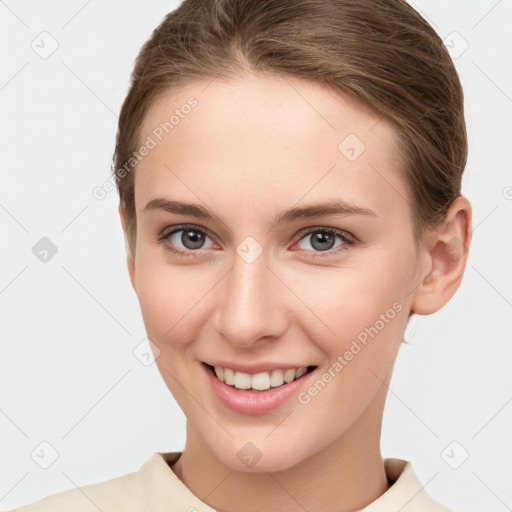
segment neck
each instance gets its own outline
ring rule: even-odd
[[[346,512],[362,509],[383,494],[389,487],[380,450],[380,437],[385,391],[381,388],[370,406],[347,431],[322,450],[289,469],[272,473],[250,473],[233,470],[219,461],[191,425],[187,421],[187,441],[184,451],[172,469],[181,481],[200,499],[219,512],[259,512],[263,509],[267,512],[305,512]]]

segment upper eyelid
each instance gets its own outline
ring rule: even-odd
[[[356,239],[354,235],[347,231],[342,229],[326,226],[314,226],[302,229],[296,234],[299,235],[301,234],[306,235],[316,231],[320,232],[323,231],[328,232],[332,232],[336,234],[346,236],[346,237],[354,240]]]
[[[217,238],[206,228],[202,227],[191,224],[186,224],[184,225],[179,225],[164,229],[159,237],[159,238],[163,239],[168,237],[172,234],[189,229],[198,231],[202,232],[208,236],[212,239]]]

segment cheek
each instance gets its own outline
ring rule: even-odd
[[[323,276],[316,274],[305,275],[301,281],[301,294],[316,316],[306,313],[312,321],[304,321],[303,325],[308,331],[308,337],[316,343],[328,357],[332,360],[350,350],[355,342],[363,348],[356,358],[363,361],[369,358],[389,361],[400,342],[406,325],[410,298],[408,294],[412,286],[413,265],[406,255],[390,251],[386,254],[375,254],[365,265],[364,261],[357,266],[342,268],[330,271]],[[354,346],[353,351],[359,350]]]
[[[336,272],[332,279],[321,281],[329,284],[314,288],[314,282],[304,282],[302,291],[309,290],[308,302],[315,305],[312,309],[329,329],[323,327],[318,331],[318,321],[303,321],[302,326],[307,332],[308,337],[326,356],[319,379],[299,397],[300,404],[304,404],[304,415],[324,417],[326,425],[338,425],[332,432],[326,427],[333,434],[348,427],[368,406],[391,372],[407,321],[408,312],[403,291],[406,287],[404,281],[388,271],[387,265],[368,267],[363,273],[352,269],[344,273]]]
[[[202,301],[211,287],[204,278],[200,278],[200,273],[184,267],[158,264],[152,264],[141,259],[137,271],[137,293],[148,337],[153,341],[163,350],[167,347],[175,347],[184,346],[195,338],[194,324],[199,327],[200,322],[194,320],[201,311]]]
[[[200,321],[203,303],[201,299],[211,287],[206,285],[204,277],[200,279],[182,267],[143,262],[141,257],[137,274],[138,282],[137,292],[147,336],[159,349],[156,364],[170,391],[187,415],[192,413],[189,402],[190,398],[181,383],[187,382],[187,375],[190,369],[189,364],[195,359],[189,349],[194,346],[194,341],[198,338],[200,330],[204,322]]]

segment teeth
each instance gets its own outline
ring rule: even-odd
[[[214,368],[216,376],[218,377],[218,379],[223,381],[224,379],[224,372],[223,368],[216,366]]]
[[[236,372],[234,376],[234,386],[239,389],[250,389],[251,387],[251,377],[249,374],[241,372]]]
[[[295,378],[298,378],[305,374],[307,371],[307,367],[302,367],[297,369],[295,374]]]
[[[252,376],[251,381],[252,385],[250,386],[254,389],[262,391],[262,390],[266,390],[270,388],[270,376],[268,372],[261,372],[263,373],[259,373]]]
[[[295,377],[295,370],[293,369],[289,369],[285,371],[284,376],[284,381],[287,383],[289,383],[293,381]]]
[[[263,372],[253,375],[243,372],[236,372],[232,369],[215,366],[214,370],[218,379],[235,388],[245,390],[250,389],[258,391],[263,391],[273,387],[278,387],[299,378],[307,372],[306,366],[295,369],[277,369],[270,372]]]
[[[284,374],[283,370],[277,369],[278,370],[273,370],[270,376],[270,386],[272,387],[276,387],[282,385],[284,381]]]
[[[234,385],[235,381],[235,373],[232,369],[228,368],[225,368],[224,371],[224,382],[229,385]],[[215,367],[218,368],[220,367]]]

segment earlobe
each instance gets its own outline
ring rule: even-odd
[[[465,269],[472,236],[472,217],[471,206],[465,197],[459,196],[452,204],[443,223],[430,233],[427,259],[430,270],[422,279],[415,291],[411,309],[412,313],[423,315],[431,314],[442,308],[453,296],[460,285]]]
[[[127,241],[126,235],[127,227],[127,222],[126,213],[123,206],[120,201],[118,209],[125,238],[125,247],[127,255],[127,266],[130,279],[133,288],[136,292],[135,269],[135,264],[134,257],[131,253],[129,245]]]

